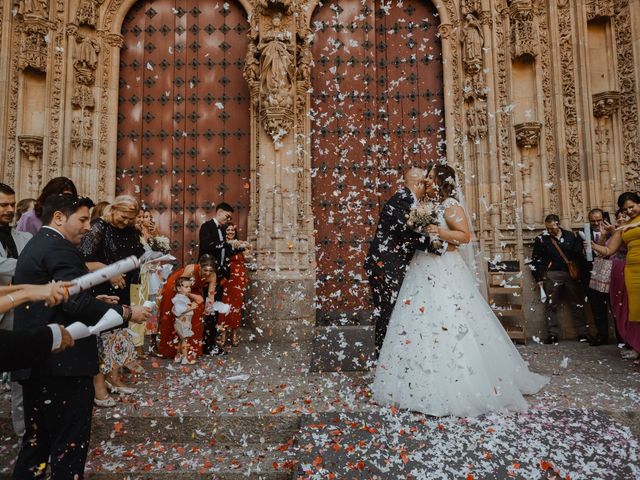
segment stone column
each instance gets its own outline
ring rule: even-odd
[[[248,50],[245,63],[245,74],[252,98],[252,115],[255,131],[251,169],[255,196],[248,224],[254,229],[250,238],[254,243],[257,269],[253,273],[249,296],[249,317],[258,334],[290,340],[292,334],[306,335],[314,317],[313,300],[315,292],[313,224],[310,220],[310,186],[304,180],[309,171],[308,149],[308,119],[304,116],[308,106],[308,91],[310,83],[310,55],[308,30],[302,21],[305,17],[299,7],[284,1],[257,4],[252,16]]]
[[[613,188],[611,180],[610,163],[609,154],[610,156],[609,146],[611,139],[611,119],[618,107],[619,101],[619,92],[613,91],[607,91],[593,95],[593,114],[596,119],[595,133],[596,151],[596,155],[599,166],[600,203],[603,209],[610,209],[613,204],[612,194]]]
[[[531,172],[532,162],[538,155],[532,155],[532,149],[538,146],[541,122],[524,122],[515,126],[516,143],[521,150],[522,160],[522,165],[521,170],[523,186],[523,219],[526,224],[534,224],[536,221],[531,189]]]

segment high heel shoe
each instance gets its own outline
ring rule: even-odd
[[[231,340],[232,346],[236,347],[239,345],[240,341],[240,339],[239,334],[237,329],[233,329],[232,331]]]
[[[116,404],[116,402],[111,396],[107,395],[107,397],[103,399],[99,399],[96,397],[94,397],[94,403],[97,407],[106,408],[114,407]]]

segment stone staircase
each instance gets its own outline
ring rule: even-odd
[[[130,379],[139,388],[137,393],[127,397],[119,397],[117,406],[110,409],[94,409],[91,448],[87,464],[87,479],[151,479],[162,478],[183,479],[292,479],[297,467],[291,448],[303,415],[336,410],[350,410],[359,405],[366,409],[367,402],[360,375],[329,373],[319,374],[309,373],[310,343],[273,343],[262,340],[252,342],[246,341],[226,356],[202,358],[195,366],[176,366],[168,360],[153,358],[143,361],[146,373]],[[18,449],[9,416],[9,394],[0,396],[0,479],[9,477]]]

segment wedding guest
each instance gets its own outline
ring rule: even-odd
[[[90,262],[93,268],[100,268],[133,255],[140,257],[145,251],[140,242],[138,233],[133,225],[139,210],[138,201],[129,195],[117,196],[105,210],[103,216],[95,221],[80,243],[79,249],[86,262]],[[112,406],[114,402],[107,393],[107,387],[114,393],[128,394],[134,392],[135,388],[126,385],[120,375],[120,369],[126,365],[133,370],[143,371],[141,366],[135,363],[136,355],[133,339],[129,329],[118,328],[100,335],[100,344],[101,370],[95,380],[96,402],[99,406]],[[130,291],[132,283],[137,283],[139,274],[137,270],[122,275],[94,288],[94,294],[117,298],[118,305],[131,305]]]
[[[44,361],[29,370],[19,370],[13,375],[23,384],[26,428],[12,478],[22,480],[40,476],[51,465],[50,478],[82,478],[89,442],[94,394],[92,378],[98,371],[97,341],[94,335],[75,341],[74,347],[47,356]],[[80,253],[76,247],[89,228],[89,209],[92,205],[91,200],[70,195],[53,195],[48,198],[42,207],[42,220],[44,225],[23,250],[16,267],[15,282],[19,284],[46,284],[51,281],[70,281],[87,273],[87,267]],[[16,331],[24,331],[55,323],[66,326],[78,321],[91,327],[105,317],[123,321],[145,321],[147,314],[143,308],[107,304],[95,298],[88,292],[83,292],[69,298],[64,304],[49,309],[44,302],[30,302],[15,308]]]
[[[33,235],[39,231],[43,223],[41,218],[43,206],[46,201],[51,195],[66,194],[77,196],[77,190],[72,180],[66,177],[56,177],[49,181],[45,186],[36,200],[33,210],[29,210],[22,215],[16,226],[17,231],[27,232]]]
[[[157,227],[152,213],[146,205],[140,211],[137,220],[136,226],[140,233],[140,241],[146,249],[154,249],[151,247],[152,239],[158,235]]]
[[[227,224],[231,222],[234,211],[232,206],[223,202],[216,206],[216,213],[214,218],[202,224],[199,233],[199,256],[209,254],[213,256],[217,264],[217,278],[218,284],[216,290],[216,301],[221,301],[223,292],[223,284],[229,277],[230,268],[229,257],[230,254],[236,253],[234,249],[230,249],[225,240],[225,229]],[[214,313],[205,317],[204,348],[207,353],[218,354],[223,354],[224,350],[219,348],[216,344],[218,313]]]
[[[74,345],[74,341],[63,325],[53,323],[27,330],[14,331],[0,330],[0,372],[30,368],[40,363],[50,354],[59,352]],[[68,287],[72,286],[73,282],[54,282],[41,285],[17,285],[0,287],[0,312],[5,314],[14,308],[26,302],[37,302],[44,301],[47,307],[53,307],[68,299]]]
[[[104,212],[104,211],[109,204],[109,202],[105,201],[100,201],[92,208],[91,212],[91,216],[90,223],[93,225],[97,219],[101,218],[103,216]]]
[[[18,257],[27,243],[33,237],[30,233],[18,231],[11,227],[14,218],[16,203],[14,190],[4,183],[0,183],[0,286],[5,286],[11,284],[15,271]],[[25,430],[23,413],[22,390],[20,384],[16,382],[11,382],[12,418],[14,430],[19,437],[23,435]],[[7,330],[13,330],[13,310],[4,314],[0,313],[0,329]]]
[[[584,296],[577,277],[573,279],[570,272],[570,263],[577,264],[581,263],[582,249],[582,242],[571,232],[560,227],[560,218],[552,213],[545,218],[545,226],[546,230],[535,238],[530,266],[533,276],[539,287],[543,288],[546,293],[547,297],[544,307],[547,336],[543,342],[545,344],[557,344],[559,340],[560,328],[558,317],[558,308],[563,300],[567,303],[571,311],[573,322],[580,342],[586,342],[590,340],[584,315]]]
[[[33,209],[35,204],[35,199],[31,198],[26,198],[28,199],[23,199],[18,202],[16,206],[16,211],[15,220],[16,224],[20,219],[22,215],[28,211]]]
[[[224,346],[229,336],[233,346],[239,346],[239,340],[238,330],[241,325],[242,312],[244,303],[244,293],[248,283],[248,279],[245,267],[245,259],[244,254],[241,248],[242,245],[237,238],[237,229],[235,224],[229,223],[226,229],[226,240],[230,247],[235,248],[235,253],[231,253],[230,258],[230,268],[229,279],[224,283],[223,288],[222,302],[231,306],[228,314],[224,315],[219,314],[218,327],[219,345]]]
[[[607,246],[601,246],[592,242],[592,248],[600,254],[606,256],[614,255],[625,244],[627,248],[626,263],[624,271],[624,278],[629,308],[628,322],[640,324],[640,195],[635,192],[625,192],[619,196],[617,203],[622,212],[629,218],[626,224],[618,229],[612,236]]]
[[[610,282],[610,300],[611,310],[616,323],[617,330],[622,341],[625,342],[626,348],[622,350],[622,354],[623,358],[636,360],[640,355],[640,323],[628,322],[629,313],[628,298],[624,278],[624,271],[626,264],[627,247],[623,244],[617,252],[610,257],[612,264],[612,268]],[[616,229],[625,226],[629,218],[619,209],[616,213],[616,225],[607,227],[610,235],[615,234]]]
[[[589,262],[585,260],[585,265],[581,272],[584,274],[584,284],[586,286],[588,302],[596,325],[597,335],[588,342],[592,346],[598,346],[608,344],[609,292],[602,292],[591,287],[590,282],[594,266],[594,261]],[[599,208],[594,208],[588,214],[592,241],[602,245],[606,242],[608,235],[605,229],[604,218],[604,211]],[[596,252],[594,256],[598,256]]]
[[[207,301],[210,305],[215,298],[216,278],[216,263],[214,257],[205,253],[196,264],[190,264],[173,272],[169,277],[163,288],[160,306],[160,335],[158,347],[159,354],[168,358],[175,358],[180,340],[174,329],[175,317],[172,311],[172,299],[174,295],[176,282],[179,278],[184,277],[193,279],[192,288],[192,298],[199,306],[193,311],[192,324],[193,336],[189,337],[188,359],[192,359],[203,354],[203,316],[206,305],[204,299],[197,292],[207,291]]]

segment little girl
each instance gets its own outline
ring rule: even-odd
[[[194,311],[197,307],[197,303],[192,300],[191,293],[192,280],[187,277],[181,277],[176,280],[175,287],[176,293],[172,299],[173,306],[172,312],[175,317],[174,328],[180,340],[179,348],[173,361],[177,363],[181,362],[183,365],[190,364],[196,364],[195,359],[189,357],[189,344],[188,339],[194,335],[192,327],[192,319]]]

